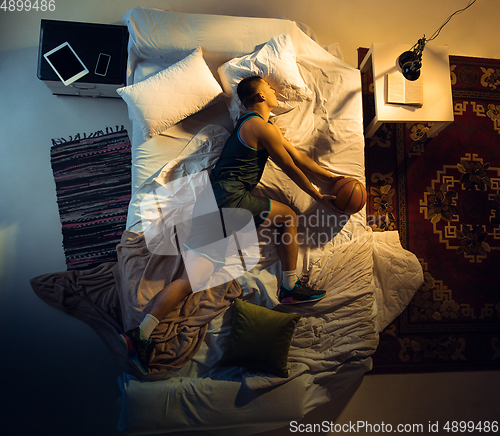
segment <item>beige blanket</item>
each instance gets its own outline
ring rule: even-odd
[[[99,335],[109,348],[124,371],[137,375],[118,339],[119,334],[138,325],[158,292],[167,284],[182,274],[183,264],[180,256],[161,256],[150,253],[146,247],[144,237],[137,233],[126,231],[117,247],[118,259],[117,263],[106,263],[89,270],[60,272],[42,275],[31,280],[32,288],[39,297],[48,304],[90,325]],[[184,365],[196,354],[205,336],[209,322],[228,307],[234,299],[241,294],[241,289],[236,280],[208,290],[191,294],[157,326],[152,336],[153,349],[150,358],[148,379],[154,379],[156,375]]]

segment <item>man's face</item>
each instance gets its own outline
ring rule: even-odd
[[[260,87],[260,91],[264,96],[267,104],[271,109],[276,107],[278,106],[278,102],[276,96],[275,90],[271,87],[267,81],[263,80],[262,79],[262,83]]]

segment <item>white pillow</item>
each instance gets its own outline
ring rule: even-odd
[[[199,47],[188,56],[175,64],[143,81],[118,89],[118,93],[127,104],[134,117],[141,127],[145,140],[157,135],[178,122],[204,108],[214,101],[223,91],[204,61],[201,48]]]
[[[231,99],[227,107],[234,122],[245,110],[236,93],[237,86],[242,79],[254,75],[260,75],[275,89],[280,105],[275,114],[284,113],[283,109],[288,105],[288,110],[293,109],[294,105],[290,101],[301,101],[308,98],[312,93],[302,78],[297,65],[295,51],[290,35],[283,34],[272,38],[260,49],[248,55],[233,59],[220,66],[218,71],[224,91]],[[282,104],[288,100],[288,104]]]

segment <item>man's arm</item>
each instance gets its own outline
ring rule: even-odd
[[[296,166],[302,170],[303,172],[317,177],[330,182],[333,186],[336,180],[343,177],[341,176],[337,176],[325,169],[321,167],[312,159],[304,153],[298,150],[287,140],[282,135],[282,142],[284,147],[288,153],[292,158]]]
[[[283,144],[281,132],[273,125],[263,122],[258,122],[255,133],[259,143],[266,149],[273,160],[298,186],[313,198],[329,209],[338,212],[340,211],[331,203],[335,196],[322,194],[314,187],[301,169],[295,164],[294,160]]]
[[[265,123],[267,125],[261,125],[258,132],[259,142],[268,152],[273,161],[302,189],[317,201],[321,200],[321,194],[312,185],[301,169],[297,167],[293,159],[283,145],[281,140],[282,138],[278,130],[273,125]]]

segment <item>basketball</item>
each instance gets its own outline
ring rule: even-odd
[[[344,177],[336,182],[333,186],[331,191],[331,195],[337,196],[333,203],[338,209],[342,210],[344,214],[351,215],[361,210],[365,205],[367,198],[367,193],[363,184],[356,179],[351,177]]]

